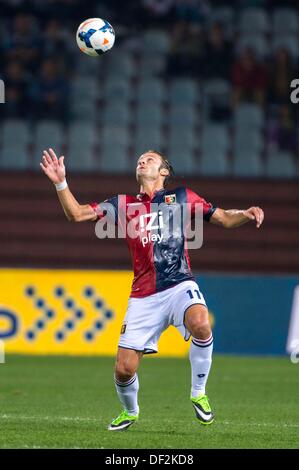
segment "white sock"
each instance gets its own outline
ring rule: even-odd
[[[189,356],[191,365],[192,382],[191,391],[191,396],[196,398],[200,394],[205,394],[205,389],[211,365],[212,361],[213,342],[213,338],[212,333],[209,338],[205,340],[201,340],[193,338],[192,339],[189,352]]]
[[[126,411],[131,415],[135,415],[135,416],[139,413],[138,398],[139,382],[137,372],[131,379],[126,382],[121,382],[114,377],[116,389],[119,399],[123,406]]]

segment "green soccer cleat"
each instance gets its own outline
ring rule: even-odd
[[[207,395],[203,394],[202,394],[197,397],[190,397],[193,406],[195,410],[196,416],[201,424],[207,425],[211,424],[214,420],[214,414],[211,409],[208,399]]]
[[[123,410],[121,414],[116,418],[112,421],[108,428],[108,430],[113,431],[121,431],[126,429],[132,425],[132,424],[138,420],[139,415],[129,415],[127,411]]]

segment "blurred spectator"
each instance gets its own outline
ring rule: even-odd
[[[142,2],[147,9],[152,12],[156,15],[164,15],[168,13],[173,6],[174,4],[174,0],[142,0]]]
[[[278,150],[290,152],[295,152],[297,148],[296,133],[296,122],[290,106],[285,104],[281,106],[276,113],[275,117],[270,119],[267,135],[268,147],[269,152],[273,151]]]
[[[289,103],[290,97],[290,84],[292,80],[298,76],[298,73],[290,55],[287,49],[283,48],[279,48],[275,54],[274,61],[271,62],[269,76],[273,77],[272,78],[269,88],[269,100],[274,104],[280,104]]]
[[[32,13],[34,10],[34,0],[0,0],[1,14],[1,16],[6,18],[10,18],[14,16],[19,13],[28,13],[28,12]]]
[[[236,6],[243,8],[262,7],[266,7],[267,2],[269,2],[269,0],[238,0]]]
[[[37,16],[41,18],[45,21],[47,21],[50,19],[62,19],[67,22],[74,21],[78,23],[78,24],[88,17],[90,18],[98,16],[95,13],[95,8],[98,2],[97,0],[88,0],[88,7],[85,2],[81,0],[34,0],[35,8]]]
[[[228,0],[213,0],[212,5],[213,3],[213,10],[216,7],[221,7],[225,6],[225,8],[228,4]],[[229,2],[229,6],[238,6],[238,1],[240,0],[232,0]]]
[[[282,7],[282,1],[280,0],[267,0],[267,6],[269,9],[280,8]],[[298,7],[297,6],[297,1],[295,0],[283,0],[283,7],[290,8]]]
[[[148,21],[152,24],[162,25],[169,22],[171,20],[173,11],[174,1],[176,0],[142,0],[142,5],[144,9],[144,13],[146,14]]]
[[[56,60],[62,63],[62,65],[67,66],[72,65],[72,57],[71,50],[69,45],[74,46],[74,37],[70,38],[67,30],[63,26],[59,20],[53,19],[45,25],[42,44],[43,56],[44,58],[51,57],[55,57]]]
[[[14,61],[7,64],[4,75],[5,85],[5,94],[6,102],[1,113],[2,117],[8,117],[12,118],[25,117],[28,103],[27,96],[27,90],[29,79],[23,67],[20,63]]]
[[[4,48],[4,58],[9,61],[14,60],[21,62],[29,69],[35,69],[39,61],[40,47],[40,42],[34,19],[29,15],[21,13],[16,16],[13,22],[12,31],[10,28],[5,32],[3,44]]]
[[[220,23],[216,23],[211,27],[205,48],[204,57],[202,66],[203,70],[203,74],[205,78],[218,78],[229,79],[232,65],[232,53],[233,47],[230,41],[225,40],[223,28]]]
[[[31,94],[34,104],[32,118],[37,119],[57,119],[66,120],[68,116],[67,110],[68,102],[69,86],[67,81],[55,61],[51,59],[47,59],[42,63],[40,77],[36,79],[31,89]]]
[[[202,54],[202,37],[200,28],[197,24],[191,25],[187,21],[182,21],[175,24],[172,36],[171,52],[169,57],[167,70],[170,76],[193,76],[198,74],[200,61]]]
[[[176,7],[175,10],[178,21],[185,21],[191,23],[202,23],[208,15],[210,11],[210,4],[208,0],[175,0]]]
[[[246,48],[241,54],[239,58],[232,67],[232,78],[234,89],[233,104],[236,105],[243,101],[253,101],[260,105],[263,105],[265,101],[265,93],[267,85],[267,73],[265,65],[257,60],[251,48]]]

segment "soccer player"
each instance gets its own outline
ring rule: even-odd
[[[192,336],[189,355],[191,366],[191,401],[200,424],[208,425],[213,422],[214,416],[206,392],[206,385],[212,362],[213,339],[206,302],[192,274],[186,245],[185,232],[180,231],[179,236],[172,231],[163,233],[164,217],[173,218],[172,212],[154,211],[158,204],[180,209],[185,203],[190,209],[190,217],[194,218],[199,209],[205,221],[227,228],[237,227],[254,220],[258,229],[261,225],[265,215],[260,207],[251,207],[245,210],[226,210],[214,207],[190,189],[181,187],[170,190],[165,189],[173,173],[172,166],[162,154],[151,149],[138,158],[136,170],[136,178],[140,188],[136,196],[128,195],[114,196],[101,203],[93,203],[82,205],[75,199],[66,182],[66,175],[63,155],[58,159],[52,148],[44,152],[41,167],[44,172],[54,184],[61,204],[68,220],[76,222],[104,220],[105,217],[128,228],[136,216],[136,211],[141,205],[145,212],[139,219],[139,224],[133,226],[134,236],[125,235],[133,259],[134,277],[127,310],[121,331],[115,367],[115,384],[117,393],[124,410],[112,421],[108,429],[112,431],[124,430],[133,424],[139,418],[138,394],[139,384],[137,370],[143,354],[158,352],[157,344],[161,334],[170,325],[175,325],[186,341]]]

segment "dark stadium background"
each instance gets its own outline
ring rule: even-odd
[[[266,212],[264,229],[256,231],[253,225],[231,232],[207,226],[205,230],[205,249],[192,253],[194,269],[205,270],[299,273],[298,236],[298,110],[290,101],[290,81],[298,76],[298,30],[285,20],[276,34],[270,18],[281,5],[274,1],[234,2],[215,1],[189,2],[200,5],[193,10],[182,5],[159,14],[144,5],[155,1],[104,2],[89,1],[87,9],[83,1],[1,1],[1,74],[6,86],[6,104],[1,106],[1,214],[6,223],[1,237],[1,263],[5,266],[131,267],[125,245],[115,241],[100,243],[93,235],[93,227],[84,225],[74,227],[67,224],[47,181],[40,171],[39,164],[42,149],[52,146],[65,154],[71,188],[81,201],[100,200],[115,193],[115,180],[118,192],[135,192],[134,166],[137,156],[150,145],[164,151],[177,169],[177,182],[192,186],[216,205],[227,208],[239,208],[259,204]],[[105,56],[95,60],[79,53],[73,37],[79,23],[86,15],[109,17],[115,28],[117,38],[115,48]],[[251,76],[263,76],[262,83],[252,84],[250,91],[245,88],[247,77],[239,62],[248,53],[247,44],[256,52]],[[249,25],[245,7],[254,7],[255,16]],[[211,34],[220,35],[218,50],[211,40]],[[54,102],[50,102],[47,85],[55,95]],[[295,7],[295,2],[283,2],[283,7]],[[169,92],[180,80],[182,88]],[[128,116],[121,116],[118,107],[128,112]],[[108,133],[115,127],[114,138]],[[91,135],[86,132],[86,125],[92,130]],[[72,134],[81,130],[78,139]],[[177,2],[165,1],[166,6]],[[50,83],[43,82],[46,75]]]
[[[190,251],[193,272],[197,275],[215,316],[215,351],[222,353],[285,355],[294,290],[299,281],[299,184],[299,105],[291,103],[291,81],[299,76],[299,6],[297,1],[259,0],[180,0],[99,1],[63,0],[0,0],[0,77],[5,83],[5,103],[0,104],[0,268],[131,269],[131,260],[125,242],[118,240],[97,240],[93,224],[71,224],[66,220],[51,184],[38,167],[43,149],[52,147],[65,157],[68,184],[80,202],[101,201],[113,195],[128,192],[136,195],[135,162],[141,153],[151,147],[164,152],[173,164],[176,174],[174,185],[186,185],[217,206],[225,208],[246,208],[257,204],[265,211],[265,222],[258,231],[252,223],[235,230],[225,230],[205,223],[203,249]],[[105,17],[113,26],[117,35],[114,48],[99,58],[87,57],[78,50],[74,35],[80,22],[91,17]],[[299,367],[288,362],[289,377],[293,377]]]

